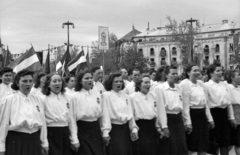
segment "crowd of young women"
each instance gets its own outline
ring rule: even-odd
[[[236,154],[240,154],[240,116],[240,74],[236,71],[228,71],[225,77],[226,81],[222,81],[222,67],[218,64],[211,64],[207,70],[208,82],[199,81],[200,71],[198,66],[193,64],[186,68],[186,78],[177,84],[178,75],[177,68],[173,66],[166,66],[158,69],[153,82],[149,75],[140,75],[139,70],[133,70],[133,81],[125,87],[123,78],[120,73],[113,73],[102,83],[98,82],[102,75],[102,70],[96,66],[93,71],[85,70],[78,73],[75,77],[71,76],[63,78],[57,74],[47,75],[43,73],[38,74],[34,83],[33,72],[25,69],[17,73],[12,81],[12,70],[8,68],[0,69],[0,75],[3,81],[0,85],[0,155],[40,155],[44,154],[55,155],[174,155],[187,155],[195,152],[199,155],[206,155],[206,151],[216,155],[219,149],[220,155],[228,155],[230,145],[235,147]]]

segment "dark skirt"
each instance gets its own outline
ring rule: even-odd
[[[5,155],[41,155],[42,151],[40,139],[40,131],[30,134],[28,133],[17,132],[13,131],[9,131],[6,140],[6,150]]]
[[[237,128],[235,128],[231,127],[231,145],[233,145],[239,147],[240,147],[240,125],[238,125]]]
[[[157,155],[157,140],[159,137],[156,130],[155,123],[156,120],[154,119],[150,120],[137,120],[136,123],[139,128],[139,133],[138,131],[139,138],[138,140],[133,142],[133,146],[132,151],[133,149],[133,155]]]
[[[159,154],[162,155],[187,155],[188,153],[188,151],[186,141],[185,127],[184,126],[181,113],[177,114],[167,114],[168,130],[169,128],[170,134],[170,138],[166,138],[162,139],[159,140]]]
[[[120,125],[112,124],[112,129],[110,133],[109,134],[111,139],[109,144],[106,148],[107,155],[132,155],[132,143],[130,137],[130,131],[129,127],[128,122],[122,125]]]
[[[77,153],[75,151],[74,155],[103,155],[103,145],[100,128],[98,121],[91,122],[83,121],[77,121],[78,131],[78,138],[80,143],[80,147]]]
[[[209,133],[212,134],[213,140],[217,143],[218,147],[226,147],[230,146],[230,124],[228,118],[228,113],[227,108],[214,108],[210,109],[215,125],[215,128]]]
[[[198,152],[207,152],[208,147],[209,133],[209,125],[207,120],[205,108],[203,109],[190,109],[190,115],[193,129],[191,133],[188,135],[187,136],[187,143],[188,149],[189,151]]]
[[[71,145],[69,137],[70,137],[69,128],[67,127],[48,127],[47,130],[49,146],[49,155],[71,155]]]

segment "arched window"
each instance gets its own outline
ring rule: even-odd
[[[154,48],[151,48],[150,51],[150,55],[154,55]]]
[[[216,52],[220,52],[220,48],[219,44],[216,44],[215,49]]]
[[[165,48],[161,48],[160,55],[162,57],[166,57],[166,52]]]
[[[172,47],[172,55],[177,55],[177,52],[176,47]]]
[[[207,54],[209,54],[209,46],[207,45],[205,45],[204,49],[204,53]]]

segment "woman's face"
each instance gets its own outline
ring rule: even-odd
[[[170,70],[167,76],[166,77],[168,82],[172,84],[176,83],[178,78],[178,76],[177,69],[170,69]]]
[[[121,76],[117,77],[115,77],[112,84],[112,90],[116,91],[117,92],[121,91],[122,90],[123,80]]]
[[[71,89],[75,87],[75,78],[74,77],[70,77],[68,84],[67,82],[67,86],[70,90]]]
[[[235,75],[233,79],[232,77],[232,81],[238,84],[240,84],[240,76],[239,72],[235,72]]]
[[[81,82],[82,86],[83,89],[90,90],[91,89],[93,85],[92,74],[90,73],[86,73],[82,78]]]
[[[142,82],[140,87],[140,91],[144,94],[147,94],[149,92],[150,88],[150,78],[146,77],[144,77],[143,79],[142,77]]]
[[[223,72],[222,71],[222,67],[216,67],[216,68],[212,74],[211,72],[211,78],[215,81],[220,81],[222,77]]]
[[[20,77],[19,83],[18,81],[17,85],[19,88],[19,92],[20,90],[23,94],[28,95],[30,93],[33,83],[33,76],[29,75],[24,75],[26,76]]]
[[[199,78],[200,74],[200,70],[198,66],[194,66],[190,69],[192,70],[188,73],[189,79],[196,80]]]
[[[12,72],[7,72],[3,74],[2,77],[2,82],[7,85],[10,83],[11,83],[12,79]]]
[[[53,75],[51,78],[50,85],[49,85],[51,92],[53,92],[55,94],[59,94],[61,92],[62,86],[63,82],[62,84],[62,79],[60,75]]]
[[[46,76],[42,76],[40,79],[40,88],[43,88],[44,84],[46,80]]]

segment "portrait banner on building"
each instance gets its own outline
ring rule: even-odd
[[[104,50],[108,50],[109,48],[109,31],[108,27],[99,26],[99,30],[98,33],[99,31],[98,40],[98,45],[99,49]]]

